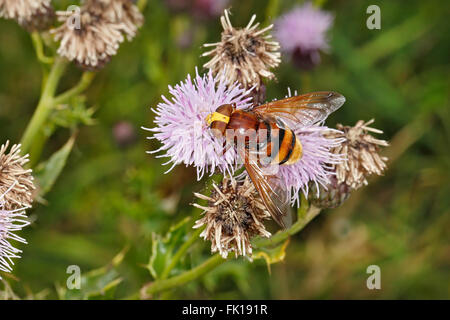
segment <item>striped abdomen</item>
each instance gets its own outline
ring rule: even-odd
[[[226,137],[229,142],[239,147],[239,143],[244,144],[248,148],[256,147],[260,153],[259,160],[265,164],[292,164],[297,162],[302,156],[302,147],[300,142],[296,137],[293,131],[280,122],[278,123],[273,120],[263,119],[251,112],[246,112],[241,110],[237,110],[232,113],[229,121],[226,125],[226,130],[231,130],[231,133],[226,131]],[[256,142],[253,145],[250,141]],[[260,155],[266,155],[264,158]]]
[[[292,130],[281,123],[277,123],[266,120],[261,120],[258,127],[259,135],[259,149],[267,154],[268,160],[272,165],[277,164],[281,165],[286,164],[288,165],[296,163],[302,156],[302,145]],[[268,132],[265,134],[260,134],[263,132]]]

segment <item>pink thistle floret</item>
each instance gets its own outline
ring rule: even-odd
[[[228,86],[220,74],[214,77],[211,71],[201,77],[196,70],[196,75],[193,80],[189,75],[186,80],[173,87],[169,86],[169,91],[171,95],[171,100],[162,95],[163,102],[159,103],[156,109],[152,109],[156,114],[155,120],[156,128],[144,129],[155,133],[153,137],[162,143],[162,147],[148,153],[154,153],[163,151],[166,153],[157,157],[168,157],[169,161],[165,164],[173,163],[168,172],[177,164],[194,165],[197,170],[197,177],[199,181],[207,171],[212,175],[217,169],[224,173],[233,174],[235,169],[236,151],[231,147],[223,154],[224,141],[219,140],[213,136],[205,120],[208,115],[213,112],[221,105],[235,103],[238,109],[243,109],[250,106],[251,99],[248,95],[249,91],[244,90],[238,83]]]
[[[280,43],[282,51],[291,54],[296,50],[300,49],[303,52],[314,52],[320,50],[327,50],[329,47],[326,33],[331,26],[334,19],[333,15],[324,11],[314,8],[311,3],[307,3],[304,5],[296,8],[278,18],[275,24],[275,36]]]
[[[7,272],[12,272],[13,258],[20,258],[21,250],[14,247],[10,242],[12,240],[23,243],[27,243],[25,239],[24,239],[13,232],[22,230],[25,226],[29,225],[25,211],[26,207],[13,210],[4,210],[5,195],[15,186],[13,185],[4,194],[0,194],[0,271]]]
[[[327,128],[329,127],[318,125],[312,125],[312,126],[292,128],[302,145],[303,154],[300,160],[294,164],[290,165],[282,165],[279,169],[279,176],[285,183],[289,192],[292,205],[300,205],[299,193],[302,192],[307,197],[309,191],[308,186],[309,183],[326,187],[329,182],[329,177],[335,174],[332,169],[332,164],[336,164],[346,160],[343,155],[331,153],[331,149],[342,143],[345,139],[340,138],[336,139],[325,137],[325,133],[338,130]]]

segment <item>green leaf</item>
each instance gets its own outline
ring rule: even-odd
[[[70,99],[67,104],[61,104],[56,106],[53,111],[49,119],[48,129],[46,130],[53,131],[55,126],[73,129],[77,128],[80,125],[91,125],[95,124],[95,120],[93,119],[93,115],[95,111],[94,108],[86,108],[86,100],[85,96],[79,95]]]
[[[111,263],[106,266],[81,274],[81,284],[80,289],[72,289],[70,290],[65,287],[59,287],[57,291],[60,298],[68,300],[93,300],[114,299],[116,290],[118,286],[122,281],[122,279],[119,275],[117,268],[121,263],[128,249],[127,247],[113,258]]]
[[[166,267],[170,264],[171,259],[179,247],[184,243],[188,229],[188,223],[191,217],[187,217],[177,224],[171,227],[164,237],[155,233],[152,234],[152,247],[150,259],[148,265],[146,266],[154,279],[158,279],[161,275]]]
[[[255,259],[264,259],[267,265],[269,274],[271,273],[271,267],[270,269],[271,264],[274,264],[283,261],[286,255],[286,249],[289,243],[289,237],[288,239],[284,241],[281,245],[271,248],[262,248],[253,253],[252,258]]]
[[[37,179],[38,183],[40,187],[40,195],[41,197],[51,190],[52,187],[61,173],[67,161],[69,155],[73,147],[76,137],[74,133],[62,148],[54,153],[48,160],[43,163],[39,164],[35,171],[35,175]]]

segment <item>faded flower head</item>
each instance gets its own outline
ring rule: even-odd
[[[7,142],[0,147],[0,195],[2,195],[3,203],[2,210],[12,210],[30,206],[33,200],[33,196],[32,193],[35,188],[33,184],[33,179],[30,168],[27,170],[22,167],[29,161],[28,155],[22,156],[20,154],[20,145],[13,145],[8,153],[9,142]]]
[[[214,74],[218,74],[222,72],[227,80],[227,85],[231,85],[237,81],[247,89],[253,87],[257,89],[262,85],[262,78],[275,79],[275,75],[269,70],[278,66],[280,62],[279,43],[271,40],[271,35],[266,33],[274,26],[271,25],[262,29],[258,29],[259,23],[254,24],[256,17],[254,14],[246,27],[242,29],[235,29],[230,22],[228,10],[225,10],[224,14],[221,18],[221,22],[224,30],[222,33],[220,42],[203,45],[206,47],[215,47],[210,51],[206,52],[201,56],[212,56],[211,60],[203,66],[212,70]]]
[[[387,158],[379,155],[380,147],[389,146],[387,141],[374,138],[369,132],[381,134],[381,130],[369,127],[374,121],[373,119],[365,123],[363,120],[358,121],[355,126],[351,127],[338,124],[336,128],[342,132],[331,132],[332,138],[346,138],[345,142],[333,149],[333,152],[346,155],[347,161],[333,165],[338,183],[345,183],[353,189],[357,189],[364,185],[368,185],[367,177],[373,174],[381,175],[386,168],[386,164]]]
[[[89,70],[95,70],[103,68],[110,60],[112,56],[116,55],[120,45],[124,41],[125,36],[129,39],[134,37],[138,27],[142,25],[143,18],[136,7],[131,0],[86,0],[79,11],[57,11],[58,20],[64,23],[61,26],[51,31],[54,34],[55,40],[60,41],[60,46],[58,49],[58,54],[76,63],[83,68]]]
[[[121,30],[127,37],[130,40],[135,37],[138,30],[143,24],[144,18],[138,8],[134,3],[136,1],[130,0],[86,0],[86,3],[91,3],[94,9],[100,10],[97,13],[101,15],[108,21],[119,25]]]
[[[247,96],[248,92],[243,89],[237,84],[227,85],[222,75],[213,76],[212,71],[202,76],[197,73],[193,80],[189,75],[187,79],[174,87],[169,86],[169,91],[172,96],[170,100],[162,95],[163,102],[159,103],[156,109],[152,109],[156,114],[155,120],[156,128],[144,129],[155,133],[153,137],[162,143],[162,147],[149,153],[163,152],[167,153],[158,157],[169,157],[168,163],[174,163],[168,171],[178,164],[192,165],[196,167],[199,180],[205,172],[215,173],[215,169],[231,174],[234,172],[236,153],[234,149],[230,148],[223,154],[224,142],[214,137],[205,119],[211,113],[218,107],[224,104],[235,104],[238,109],[249,108],[251,99]]]
[[[7,272],[11,272],[13,263],[12,258],[20,258],[21,250],[14,247],[9,241],[12,240],[23,243],[27,243],[25,239],[24,239],[13,232],[22,230],[25,226],[29,225],[25,211],[26,207],[11,210],[5,209],[12,206],[8,204],[7,196],[16,186],[18,182],[12,182],[14,183],[8,186],[3,185],[0,180],[0,186],[2,189],[7,188],[5,192],[0,193],[0,271]],[[15,204],[11,205],[15,207]]]
[[[234,251],[236,257],[239,255],[251,257],[252,253],[251,239],[255,236],[270,237],[271,235],[265,228],[263,224],[264,220],[270,219],[270,215],[259,196],[253,184],[248,178],[244,180],[238,181],[231,179],[225,178],[220,186],[213,184],[213,190],[209,197],[201,194],[195,193],[195,197],[208,201],[208,206],[206,207],[194,203],[194,206],[203,210],[203,217],[196,222],[194,228],[206,227],[200,236],[206,240],[211,241],[211,251],[220,253],[223,258],[227,258],[229,252]]]
[[[54,17],[54,11],[51,5],[51,0],[0,0],[0,17],[3,17],[7,19],[14,19],[21,25],[28,30],[43,30],[50,26]]]
[[[315,192],[321,186],[326,186],[329,182],[330,177],[334,174],[330,165],[331,164],[337,165],[343,161],[344,157],[338,153],[333,153],[332,149],[337,148],[345,139],[326,136],[328,133],[333,132],[339,133],[338,131],[321,125],[312,125],[312,126],[292,128],[302,145],[303,151],[303,155],[299,161],[291,165],[279,166],[279,176],[286,184],[290,193],[291,203],[300,205],[299,191],[303,192],[307,196],[312,191],[308,189],[312,184],[315,188]]]
[[[305,5],[298,7],[283,15],[275,22],[275,36],[281,45],[281,50],[291,56],[295,64],[304,69],[309,69],[320,62],[320,56],[319,51],[324,51],[329,48],[328,41],[326,34],[333,22],[334,16],[327,12],[314,8],[311,3],[306,3]]]

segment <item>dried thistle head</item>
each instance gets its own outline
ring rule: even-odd
[[[13,19],[29,31],[40,30],[44,30],[50,26],[53,21],[55,15],[51,4],[51,0],[0,0],[0,17],[3,17],[7,19]]]
[[[193,205],[203,210],[203,217],[196,222],[194,228],[198,228],[204,225],[207,226],[200,236],[207,240],[211,241],[211,251],[220,253],[223,258],[227,257],[229,252],[234,251],[236,257],[239,255],[251,257],[252,253],[251,238],[257,236],[270,237],[271,234],[266,230],[262,222],[270,218],[270,216],[251,181],[247,178],[242,181],[237,181],[233,179],[225,178],[220,186],[213,184],[213,189],[210,196],[195,193],[195,197],[208,201],[208,206],[204,207],[198,204]]]
[[[269,69],[277,67],[280,63],[279,43],[275,41],[271,40],[272,36],[266,33],[273,28],[273,24],[263,29],[258,29],[259,23],[253,24],[257,15],[253,15],[250,21],[246,27],[241,29],[234,28],[230,22],[228,10],[224,10],[224,14],[221,18],[221,23],[224,29],[222,33],[220,42],[203,45],[206,47],[215,47],[210,51],[206,52],[201,56],[211,56],[211,60],[203,66],[210,69],[216,74],[223,72],[225,77],[230,85],[238,81],[244,88],[249,88],[254,86],[258,91],[262,83],[262,79],[266,78],[270,80],[275,79],[275,75]]]
[[[103,68],[110,60],[112,56],[116,54],[120,44],[124,39],[119,25],[109,22],[100,15],[97,14],[93,7],[87,6],[83,6],[79,14],[74,14],[69,11],[57,11],[58,20],[63,22],[63,25],[51,31],[57,41],[61,41],[60,46],[58,49],[58,54],[74,62],[84,69],[91,70],[97,70]],[[79,24],[76,20],[79,19]]]
[[[29,161],[28,155],[22,156],[20,154],[20,145],[13,145],[8,153],[7,150],[10,142],[8,141],[0,147],[0,195],[3,195],[3,199],[2,209],[7,210],[14,210],[31,206],[33,199],[32,191],[35,189],[30,169],[27,170],[22,167]]]
[[[129,41],[135,37],[138,30],[143,24],[144,18],[136,5],[135,5],[133,0],[86,0],[86,4],[92,6],[92,10],[95,10],[98,15],[101,15],[108,21],[119,25],[122,32],[126,35]]]
[[[382,175],[386,167],[387,158],[380,155],[380,147],[389,146],[387,141],[374,138],[369,132],[381,134],[381,130],[369,127],[374,121],[373,119],[365,123],[363,120],[358,121],[354,127],[338,124],[337,129],[343,133],[335,132],[331,134],[347,139],[343,143],[333,149],[333,152],[337,154],[344,154],[348,160],[335,165],[336,178],[338,183],[345,183],[355,190],[364,185],[368,185],[367,177],[373,174]]]
[[[61,41],[58,50],[59,55],[65,57],[74,62],[82,68],[88,70],[97,70],[102,68],[110,61],[112,56],[116,55],[120,45],[125,40],[125,36],[130,40],[136,35],[137,29],[143,24],[143,17],[135,5],[132,0],[85,0],[79,12],[65,11],[57,11],[58,20],[63,23],[61,26],[51,31],[57,41]]]

